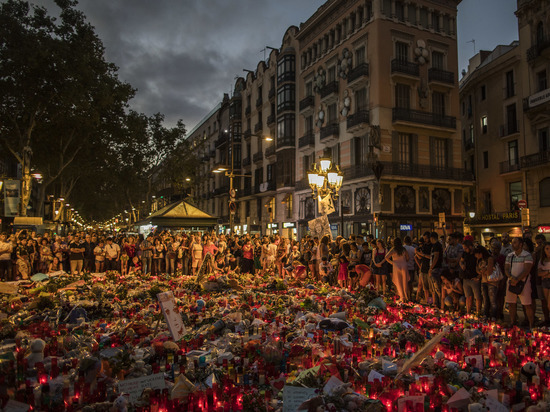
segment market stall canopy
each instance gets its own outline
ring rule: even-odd
[[[214,227],[217,223],[217,218],[212,216],[192,205],[182,200],[168,205],[154,213],[148,217],[136,223],[137,226],[141,226],[150,225],[164,227]]]

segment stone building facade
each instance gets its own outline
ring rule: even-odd
[[[550,70],[550,43],[549,39],[550,17],[550,2],[538,0],[519,0],[517,14],[520,39],[509,45],[500,45],[492,51],[481,51],[471,59],[468,70],[460,84],[461,117],[465,167],[476,175],[476,188],[468,196],[467,205],[476,216],[466,222],[482,238],[487,239],[507,233],[517,237],[526,229],[536,232],[550,232],[550,90],[548,86],[548,74]],[[523,201],[528,208],[521,208]]]
[[[329,0],[299,27],[290,26],[283,37],[282,44],[243,79],[237,79],[234,95],[225,99],[217,110],[218,139],[227,132],[228,145],[240,161],[234,167],[236,195],[235,230],[300,236],[307,231],[307,222],[318,215],[317,204],[307,183],[307,171],[323,154],[328,154],[344,173],[344,183],[334,212],[329,218],[334,234],[373,233],[378,236],[417,236],[423,231],[433,229],[441,214],[450,230],[461,229],[464,215],[464,195],[472,191],[472,175],[463,168],[457,66],[456,11],[459,0],[422,0],[413,2],[397,0]],[[220,216],[225,230],[228,199],[227,176],[208,177],[206,171],[214,167],[210,153],[215,148],[215,162],[230,164],[221,143],[210,143],[204,169],[197,180],[197,194],[206,211]],[[236,100],[240,102],[240,126],[238,133],[229,128],[230,107]],[[189,137],[194,139],[204,132],[197,129]],[[373,169],[381,172],[378,180]]]

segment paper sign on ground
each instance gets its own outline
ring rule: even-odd
[[[368,376],[368,381],[369,383],[373,383],[375,380],[379,380],[381,382],[382,380],[385,376],[374,370],[371,370]]]
[[[316,396],[316,388],[309,388],[297,387],[285,385],[283,389],[283,412],[294,412],[298,411],[298,407],[304,402]]]
[[[158,299],[167,324],[174,341],[179,341],[186,333],[186,329],[181,316],[178,308],[175,301],[173,293],[171,291],[159,293],[157,296]]]
[[[422,409],[421,409],[423,412],[424,408],[424,395],[419,395],[415,396],[409,396],[403,397],[398,399],[398,412],[403,412],[408,402],[412,402],[412,410],[417,411],[418,411],[418,405],[420,405]]]
[[[447,405],[450,407],[459,409],[467,406],[471,401],[470,395],[468,391],[464,388],[460,388],[447,402]]]
[[[10,399],[3,410],[7,412],[26,412],[30,410],[30,405],[26,404]]]
[[[484,367],[483,362],[483,356],[481,355],[473,355],[471,356],[466,356],[465,359],[466,363],[472,366],[473,367],[477,368],[482,371]]]
[[[157,374],[150,375],[143,377],[119,381],[118,385],[120,393],[127,393],[130,395],[129,400],[130,403],[135,403],[142,393],[144,389],[148,388],[155,389],[165,389],[166,385],[164,377],[164,373],[159,373]]]
[[[487,397],[484,402],[485,406],[489,411],[494,412],[508,412],[509,408],[505,407],[503,404],[491,397]]]
[[[326,394],[330,394],[332,390],[336,387],[338,387],[343,384],[345,383],[343,382],[335,376],[331,376],[331,377],[324,386],[323,391]]]

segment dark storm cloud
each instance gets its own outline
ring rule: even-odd
[[[287,27],[306,21],[326,0],[80,0],[78,7],[87,17],[106,47],[106,58],[118,66],[120,78],[139,90],[131,104],[134,109],[149,114],[160,112],[165,114],[168,122],[172,125],[181,117],[189,131],[233,88],[235,76],[244,76],[243,68],[254,70],[265,55],[261,50],[266,46],[279,47]],[[472,44],[465,41],[476,38],[478,47],[490,50],[500,43],[508,43],[517,37],[517,25],[514,14],[515,0],[463,0],[459,6],[458,31],[460,69],[464,68],[472,54]],[[483,15],[495,15],[493,27],[487,31]],[[54,10],[53,0],[29,0]]]
[[[131,107],[148,114],[156,112],[164,113],[168,122],[172,124],[181,117],[189,130],[221,100],[224,93],[231,93],[236,76],[244,76],[243,68],[254,69],[264,56],[261,50],[267,45],[279,47],[285,31],[291,25],[297,25],[308,18],[323,1],[303,0],[212,0],[162,0],[154,2],[147,0],[121,1],[102,0],[81,0],[79,5],[105,44],[107,58],[119,66],[120,77],[139,90]]]

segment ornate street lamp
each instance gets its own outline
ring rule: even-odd
[[[315,199],[316,195],[317,195],[323,198],[330,194],[332,198],[336,199],[343,182],[343,174],[340,170],[338,165],[334,165],[329,157],[324,157],[319,160],[319,165],[313,164],[312,169],[307,172],[309,185],[312,190],[312,195]]]

